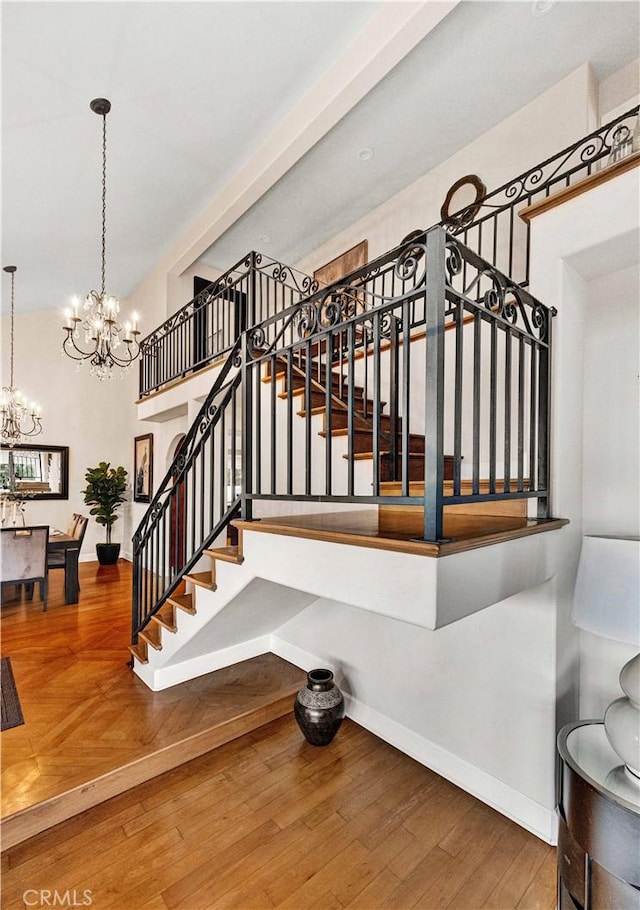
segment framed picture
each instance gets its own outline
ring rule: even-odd
[[[151,502],[153,487],[153,434],[145,434],[135,438],[134,447],[134,501],[146,503]]]

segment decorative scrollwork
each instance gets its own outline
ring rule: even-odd
[[[281,264],[282,263],[277,263],[271,272],[271,276],[273,279],[282,283],[285,283],[288,277],[288,268]]]
[[[397,278],[403,282],[412,281],[416,287],[425,275],[425,268],[417,279],[419,265],[421,261],[426,255],[426,247],[424,243],[419,244],[410,242],[400,254],[395,262],[394,271]]]
[[[148,519],[149,523],[154,524],[161,516],[164,510],[164,502],[160,501],[156,501],[156,502],[152,504],[147,514]]]
[[[247,352],[252,361],[263,353],[266,346],[266,336],[264,328],[261,326],[256,326],[247,332]]]
[[[549,315],[547,308],[540,303],[536,301],[531,314],[531,321],[532,327],[536,332],[539,340],[546,341],[547,336]]]
[[[303,292],[307,295],[311,295],[318,291],[319,287],[319,282],[310,276],[305,276],[302,282],[302,288]]]
[[[323,328],[330,328],[336,325],[345,318],[348,318],[348,300],[347,295],[343,292],[335,290],[325,296],[317,306],[316,312],[317,324]]]
[[[498,313],[502,312],[504,305],[504,299],[496,288],[492,287],[485,292],[483,296],[483,300],[485,308]]]
[[[380,333],[382,337],[387,338],[391,337],[394,322],[397,318],[394,314],[389,311],[385,311],[382,315],[380,321]]]
[[[461,272],[462,268],[462,259],[460,251],[456,243],[447,242],[445,246],[445,266],[450,282],[453,277]]]
[[[517,324],[518,318],[518,309],[514,300],[510,299],[505,301],[504,301],[501,312],[502,317],[513,325]]]
[[[297,323],[297,332],[299,338],[305,338],[312,334],[316,329],[318,322],[318,317],[317,308],[312,303],[308,302],[300,305],[297,309],[295,315],[295,320]]]
[[[201,419],[198,427],[200,435],[204,435],[208,430],[219,409],[216,404],[211,403],[206,409],[205,413],[201,413]]]

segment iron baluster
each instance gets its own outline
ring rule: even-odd
[[[389,427],[390,442],[388,455],[389,475],[389,480],[397,481],[399,477],[398,441],[399,431],[398,407],[399,397],[399,371],[398,328],[396,316],[391,314],[389,329],[390,351],[390,373],[389,396],[390,400]],[[410,455],[408,449],[403,449],[402,457],[408,459]]]
[[[473,416],[473,427],[472,431],[473,441],[472,464],[472,491],[475,496],[480,492],[480,442],[482,378],[481,373],[482,321],[480,312],[476,311],[473,317]]]
[[[443,539],[443,504],[444,459],[443,446],[444,412],[444,329],[445,291],[445,232],[437,227],[426,234],[426,258],[429,265],[426,284],[425,421],[424,535],[424,540],[437,541]]]

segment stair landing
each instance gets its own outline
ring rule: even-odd
[[[568,519],[533,519],[522,516],[494,514],[476,514],[459,512],[457,507],[451,507],[444,517],[444,540],[436,544],[421,539],[423,532],[423,513],[421,507],[387,508],[285,516],[262,518],[254,522],[234,521],[234,526],[251,531],[285,535],[432,557],[441,557],[561,528],[568,523]]]

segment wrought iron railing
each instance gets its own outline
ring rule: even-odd
[[[442,539],[443,506],[497,499],[537,498],[539,518],[548,513],[548,437],[551,310],[439,227],[371,264],[368,274],[360,269],[338,286],[315,294],[292,312],[278,314],[245,334],[243,356],[244,421],[242,515],[251,518],[254,501],[287,500],[373,504],[405,503],[424,506],[424,540]],[[381,292],[381,281],[397,292],[391,297]],[[387,480],[400,482],[394,493],[383,487]],[[264,378],[279,378],[283,390],[277,393],[275,380],[265,385]],[[422,482],[424,491],[416,492],[411,482]],[[442,482],[451,480],[447,493]]]
[[[196,371],[226,354],[233,346],[243,330],[288,307],[312,293],[317,286],[310,277],[262,254],[253,251],[204,289],[192,300],[170,317],[141,342],[139,393],[141,398],[169,383]]]
[[[133,632],[135,641],[138,633],[175,590],[185,574],[191,571],[202,553],[224,530],[239,510],[240,426],[241,379],[238,340],[229,354],[208,395],[133,537]]]
[[[312,278],[261,254],[252,251],[141,342],[139,393],[141,397],[222,357],[235,343],[244,329],[256,325],[305,299],[317,289]],[[626,133],[631,135],[640,107],[636,107],[624,114],[451,216],[441,224],[465,245],[520,285],[527,286],[529,278],[530,225],[519,216],[526,208],[589,175],[609,156]],[[360,282],[368,285],[367,300],[396,297],[406,291],[402,284],[408,280],[395,269],[398,247],[385,257],[381,257],[340,282],[331,293],[340,297],[340,286],[347,280],[353,284]],[[415,239],[416,247],[425,240],[423,233]],[[463,261],[464,278],[470,265]]]
[[[605,160],[616,156],[616,152],[624,146],[629,148],[640,108],[638,105],[627,112],[490,193],[477,202],[462,209],[441,223],[446,229],[460,237],[461,241],[521,285],[529,282],[530,223],[519,216],[526,208],[591,175]]]
[[[134,536],[133,639],[237,514],[251,520],[256,501],[281,500],[375,504],[403,503],[423,506],[423,539],[431,541],[442,539],[444,506],[500,499],[538,499],[538,517],[547,517],[548,501],[551,318],[554,312],[438,226],[356,272],[343,281],[246,329],[236,342]]]

